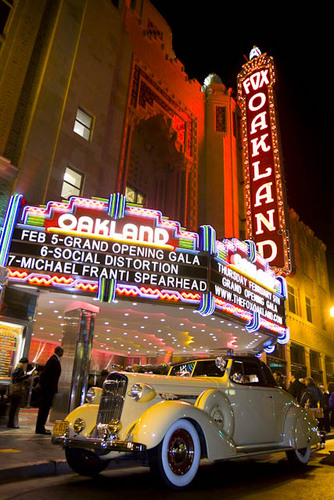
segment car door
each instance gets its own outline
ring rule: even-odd
[[[270,369],[264,362],[260,361],[261,369],[266,380],[267,386],[271,389],[272,393],[272,397],[274,416],[274,422],[273,420],[275,441],[281,442],[283,438],[283,429],[284,421],[287,411],[290,406],[287,402],[287,392],[280,388],[276,383]]]
[[[275,424],[274,395],[274,388],[267,385],[266,380],[258,360],[248,359],[250,360],[234,360],[232,366],[230,373],[230,382],[228,391],[228,395],[234,412],[235,423],[233,439],[237,446],[244,446],[260,444],[273,443],[279,441],[279,435]]]

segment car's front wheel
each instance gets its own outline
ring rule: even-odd
[[[68,464],[74,472],[84,476],[94,476],[96,475],[106,468],[109,462],[108,460],[101,460],[94,452],[87,450],[83,449],[71,448],[66,448],[65,453],[66,459]]]
[[[201,454],[201,447],[198,434],[193,424],[186,419],[180,419],[173,423],[168,430],[160,444],[149,451],[150,468],[153,474],[158,475],[170,489],[182,489],[186,487],[191,483],[195,476],[199,466]]]
[[[289,461],[291,463],[295,465],[305,465],[308,463],[310,456],[311,452],[311,448],[310,447],[307,447],[303,448],[292,450],[287,451],[286,454]]]

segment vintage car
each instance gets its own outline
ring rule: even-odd
[[[187,487],[195,477],[202,457],[211,461],[230,460],[284,451],[291,462],[306,465],[309,459],[312,446],[319,442],[317,423],[296,401],[291,395],[277,386],[268,366],[256,357],[225,356],[214,359],[199,359],[177,364],[171,367],[168,375],[161,375],[125,372],[113,372],[108,375],[102,389],[92,388],[87,394],[89,402],[73,410],[64,421],[56,421],[51,441],[64,447],[67,461],[73,470],[82,475],[94,475],[106,468],[110,461],[131,454],[142,458],[142,464],[150,466],[151,471],[160,476],[166,485],[173,489],[181,489]]]

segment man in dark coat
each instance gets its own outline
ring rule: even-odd
[[[63,348],[60,346],[56,346],[54,353],[48,360],[46,364],[45,369],[41,375],[40,380],[41,396],[35,431],[38,434],[52,434],[49,430],[45,429],[45,425],[47,420],[50,409],[52,405],[53,399],[58,390],[58,382],[61,372],[61,368],[60,359],[63,354]]]
[[[290,385],[288,389],[288,392],[294,396],[300,404],[302,396],[305,390],[305,385],[299,380],[300,376],[292,374],[290,381]]]
[[[321,391],[315,384],[312,378],[307,376],[304,380],[305,384],[306,387],[301,399],[301,405],[307,408],[316,408],[318,404],[322,402],[322,395]]]

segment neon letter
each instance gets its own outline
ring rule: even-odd
[[[274,225],[274,213],[275,211],[276,210],[272,209],[267,211],[268,217],[270,218],[266,219],[262,213],[255,214],[256,219],[257,223],[257,227],[256,234],[263,234],[263,230],[261,226],[261,223],[265,225],[269,231],[273,231],[276,229]]]
[[[153,230],[151,227],[147,226],[140,226],[139,229],[139,234],[138,239],[141,241],[153,242]],[[147,238],[145,238],[145,233],[147,236]]]
[[[169,235],[167,231],[165,229],[161,228],[156,228],[155,233],[155,243],[161,244],[165,244],[167,243],[169,239]]]
[[[91,217],[85,216],[81,216],[80,218],[79,216],[77,230],[78,232],[82,232],[93,233],[93,220]]]
[[[261,78],[262,76],[260,86],[261,88],[265,82],[268,86],[270,82],[269,81],[267,77],[268,71],[268,69],[264,70],[261,70]]]
[[[63,229],[72,230],[76,227],[77,223],[77,221],[76,217],[72,214],[62,214],[58,219],[58,223],[59,227]]]
[[[277,254],[277,246],[275,242],[271,240],[264,240],[266,241],[259,242],[257,243],[258,251],[264,258],[270,262],[274,260],[276,258]],[[269,246],[271,251],[271,253],[269,257],[264,255],[264,246]]]
[[[97,218],[95,222],[95,234],[101,234],[105,236],[108,236],[108,227],[110,222],[108,219],[102,220],[98,218]]]
[[[267,152],[271,149],[270,145],[266,145],[265,142],[265,141],[269,134],[265,134],[260,137],[261,138],[256,138],[251,140],[252,146],[252,157],[257,156],[259,153],[259,149],[261,148],[263,152]]]
[[[260,174],[259,171],[259,166],[260,162],[258,161],[251,164],[254,168],[254,175],[253,180],[255,181],[260,179],[266,177],[270,176],[272,172],[272,168],[270,167],[267,168],[265,172]]]
[[[251,129],[250,133],[251,135],[255,133],[256,133],[258,127],[261,131],[262,130],[268,127],[267,123],[266,122],[266,111],[265,111],[261,113],[260,113],[254,117],[254,118],[251,123]]]
[[[264,93],[257,93],[250,98],[248,106],[251,111],[256,111],[262,108],[266,101],[266,97]],[[256,98],[260,98],[260,100],[259,104],[255,105],[254,104],[255,99],[258,99]]]
[[[136,225],[134,224],[128,223],[124,225],[123,232],[123,237],[126,239],[130,239],[137,240],[138,234],[138,229]]]
[[[243,83],[244,89],[246,94],[248,94],[250,92],[249,87],[250,83],[250,79],[248,77]]]
[[[262,201],[261,200],[263,199],[265,204],[273,202],[274,200],[272,196],[272,182],[271,182],[264,184],[258,188],[257,192],[256,190],[255,198],[256,202],[254,206],[256,207],[262,205]],[[261,192],[264,191],[263,193]]]

